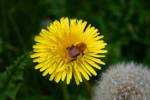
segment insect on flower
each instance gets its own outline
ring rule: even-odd
[[[82,43],[75,43],[77,44],[70,46],[72,47],[67,47],[66,49],[68,50],[68,54],[71,59],[71,61],[72,61],[76,60],[79,55],[82,55],[83,57],[84,53],[84,52],[86,48],[86,44],[85,44],[81,42]]]

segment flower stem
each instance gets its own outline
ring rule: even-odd
[[[67,86],[65,82],[63,82],[62,85],[62,87],[64,95],[64,100],[70,100],[70,96],[69,95]]]
[[[92,100],[92,94],[93,96],[91,85],[86,81],[84,81],[85,85],[85,87],[87,91],[90,96],[90,100]]]

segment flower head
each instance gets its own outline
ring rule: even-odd
[[[98,81],[98,83],[95,87],[94,89],[95,95],[93,96],[94,100],[150,100],[150,70],[146,68],[144,68],[145,66],[138,64],[130,63],[124,64],[126,63],[123,63],[119,64],[113,65],[111,69],[107,72],[103,74],[102,79],[101,81]]]
[[[102,54],[107,52],[108,51],[102,49],[105,48],[106,44],[103,40],[100,40],[104,37],[98,32],[98,30],[90,25],[87,25],[87,22],[85,21],[75,19],[61,18],[60,21],[57,20],[50,24],[47,28],[48,29],[42,29],[38,36],[35,37],[36,44],[33,47],[33,51],[34,53],[30,57],[34,58],[33,62],[37,62],[37,64],[34,69],[39,69],[42,73],[43,71],[43,76],[49,75],[50,76],[49,81],[53,80],[57,82],[61,81],[60,80],[64,81],[66,79],[67,84],[69,84],[72,77],[74,77],[77,84],[78,84],[83,81],[83,77],[84,78],[89,81],[90,77],[88,76],[96,75],[98,75],[97,74],[94,68],[98,69],[102,68],[98,65],[101,64],[105,64],[104,62],[100,60],[100,57],[104,57],[106,56]]]

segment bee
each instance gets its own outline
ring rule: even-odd
[[[68,52],[68,54],[71,59],[71,61],[72,61],[76,60],[79,55],[82,55],[83,57],[85,49],[87,48],[85,43],[81,42],[79,43],[74,44],[70,47],[68,47],[66,48]]]

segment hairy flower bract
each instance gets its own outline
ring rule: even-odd
[[[104,53],[108,52],[102,48],[106,47],[106,43],[102,40],[103,36],[101,35],[100,34],[96,28],[90,25],[87,25],[87,22],[85,21],[74,19],[65,18],[61,18],[60,21],[56,20],[49,25],[48,25],[46,29],[42,29],[39,35],[35,36],[35,45],[33,45],[33,52],[31,56],[33,58],[33,62],[36,62],[37,64],[34,69],[39,69],[42,73],[43,71],[43,76],[49,75],[50,76],[49,80],[51,81],[53,80],[58,83],[58,82],[66,80],[67,84],[69,84],[72,77],[74,77],[77,85],[79,85],[79,83],[83,81],[83,79],[89,80],[92,75],[97,75],[95,69],[101,69],[100,64],[104,65],[105,63],[99,58],[104,57],[105,57]]]

